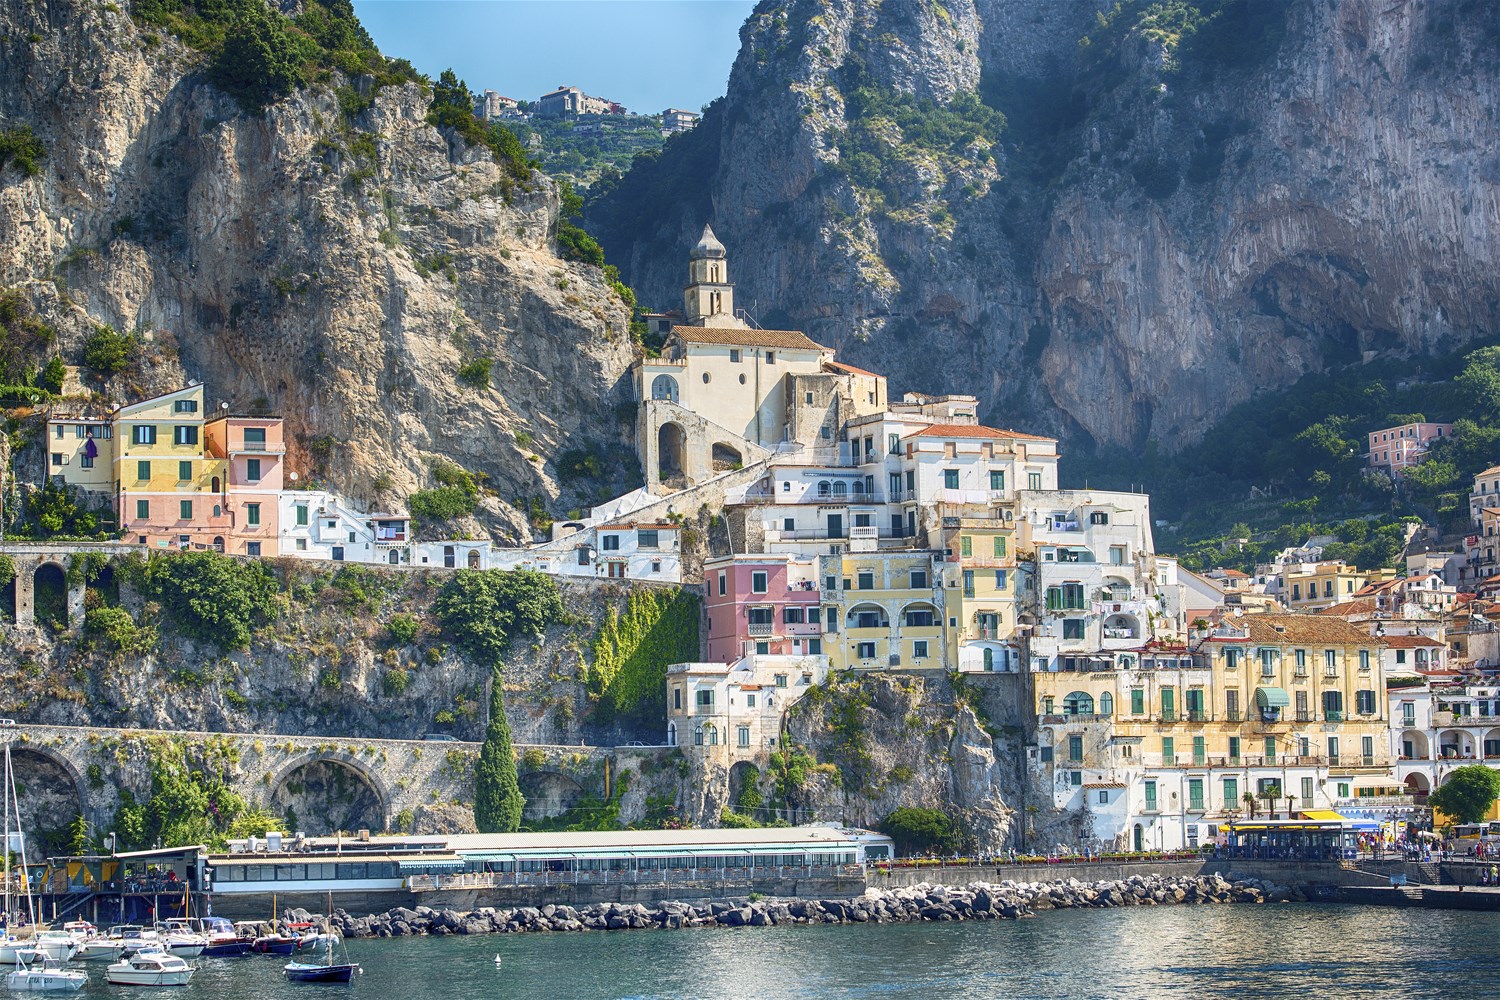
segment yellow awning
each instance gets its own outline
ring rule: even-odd
[[[1305,810],[1302,814],[1305,819],[1314,821],[1343,822],[1346,818],[1336,812],[1329,810]]]

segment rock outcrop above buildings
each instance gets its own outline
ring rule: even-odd
[[[765,327],[796,325],[852,362],[891,373],[893,387],[978,393],[991,421],[1047,429],[1077,442],[1183,444],[1235,403],[1304,374],[1383,353],[1416,354],[1492,333],[1500,314],[1500,198],[1494,46],[1500,37],[1500,8],[1484,4],[1253,3],[1199,0],[1185,7],[1207,19],[1194,34],[1152,6],[982,0],[883,4],[850,0],[763,2],[746,23],[728,94],[697,128],[590,208],[591,223],[647,303],[675,301],[680,251],[708,219],[727,244],[750,249],[737,273],[739,302]],[[947,103],[968,121],[940,134],[900,121],[911,100]],[[974,93],[1009,119],[995,143],[974,133],[995,128],[971,102]]]
[[[0,127],[30,126],[46,147],[37,175],[0,171],[0,287],[21,287],[40,317],[58,329],[61,353],[74,362],[95,323],[140,333],[152,347],[152,361],[102,386],[114,400],[199,379],[232,408],[285,415],[292,468],[333,481],[358,498],[387,504],[431,483],[427,466],[439,456],[489,476],[499,498],[552,505],[561,492],[556,460],[569,447],[624,448],[629,434],[627,367],[632,357],[628,310],[595,267],[564,262],[552,248],[560,200],[555,184],[540,174],[510,191],[490,154],[425,123],[430,94],[418,83],[372,89],[369,79],[334,76],[252,115],[209,83],[200,56],[166,32],[139,28],[122,3],[2,1],[0,15]],[[484,519],[500,539],[530,538],[524,515],[497,499]],[[346,115],[334,91],[340,86],[368,92],[369,109]]]

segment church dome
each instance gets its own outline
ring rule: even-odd
[[[693,248],[691,252],[691,259],[720,258],[726,258],[726,250],[724,246],[716,237],[710,225],[705,225],[704,229],[699,241]]]

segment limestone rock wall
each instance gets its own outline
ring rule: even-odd
[[[1111,43],[1093,19],[1109,3],[1000,0],[954,3],[795,0],[760,5],[744,26],[727,97],[702,123],[712,156],[685,142],[648,168],[665,175],[691,166],[710,192],[703,199],[678,194],[643,228],[606,195],[589,218],[646,302],[670,303],[680,282],[681,250],[708,217],[729,249],[739,297],[765,325],[800,327],[853,362],[889,373],[893,389],[977,392],[991,421],[1059,432],[1076,441],[1184,444],[1235,403],[1312,370],[1358,362],[1374,353],[1413,354],[1492,334],[1500,317],[1500,167],[1494,47],[1500,40],[1500,6],[1456,0],[1378,5],[1352,0],[1197,5],[1265,15],[1269,35],[1227,32],[1216,48],[1170,50],[1158,34],[1139,27]],[[852,52],[877,85],[938,100],[976,88],[1011,121],[991,159],[975,148],[935,156],[882,125],[892,150],[884,165],[899,190],[878,200],[847,177],[847,63]]]
[[[47,145],[40,176],[25,179],[12,167],[0,174],[0,286],[22,286],[41,316],[59,328],[61,349],[71,361],[95,322],[142,333],[154,350],[151,363],[102,387],[117,399],[202,379],[214,402],[281,413],[287,421],[291,468],[318,475],[358,497],[389,502],[427,484],[426,461],[439,455],[489,475],[501,497],[540,497],[564,510],[578,502],[558,483],[554,461],[568,447],[628,448],[628,312],[595,269],[558,260],[551,245],[558,210],[557,188],[540,173],[506,200],[500,172],[486,151],[467,148],[423,122],[430,96],[417,83],[380,89],[371,110],[346,120],[333,92],[342,77],[299,93],[254,116],[206,82],[198,56],[167,34],[141,31],[117,5],[81,0],[0,1],[0,126],[30,125]],[[488,523],[501,539],[530,536],[519,513],[496,504]],[[492,358],[491,387],[479,390],[457,381],[461,364]],[[373,483],[388,475],[390,491],[378,494]]]

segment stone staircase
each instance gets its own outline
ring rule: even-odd
[[[1440,864],[1433,862],[1409,862],[1406,866],[1409,879],[1421,884],[1437,886],[1443,884]]]
[[[1408,885],[1398,887],[1399,893],[1413,905],[1421,905],[1424,897],[1424,892],[1422,888]]]

